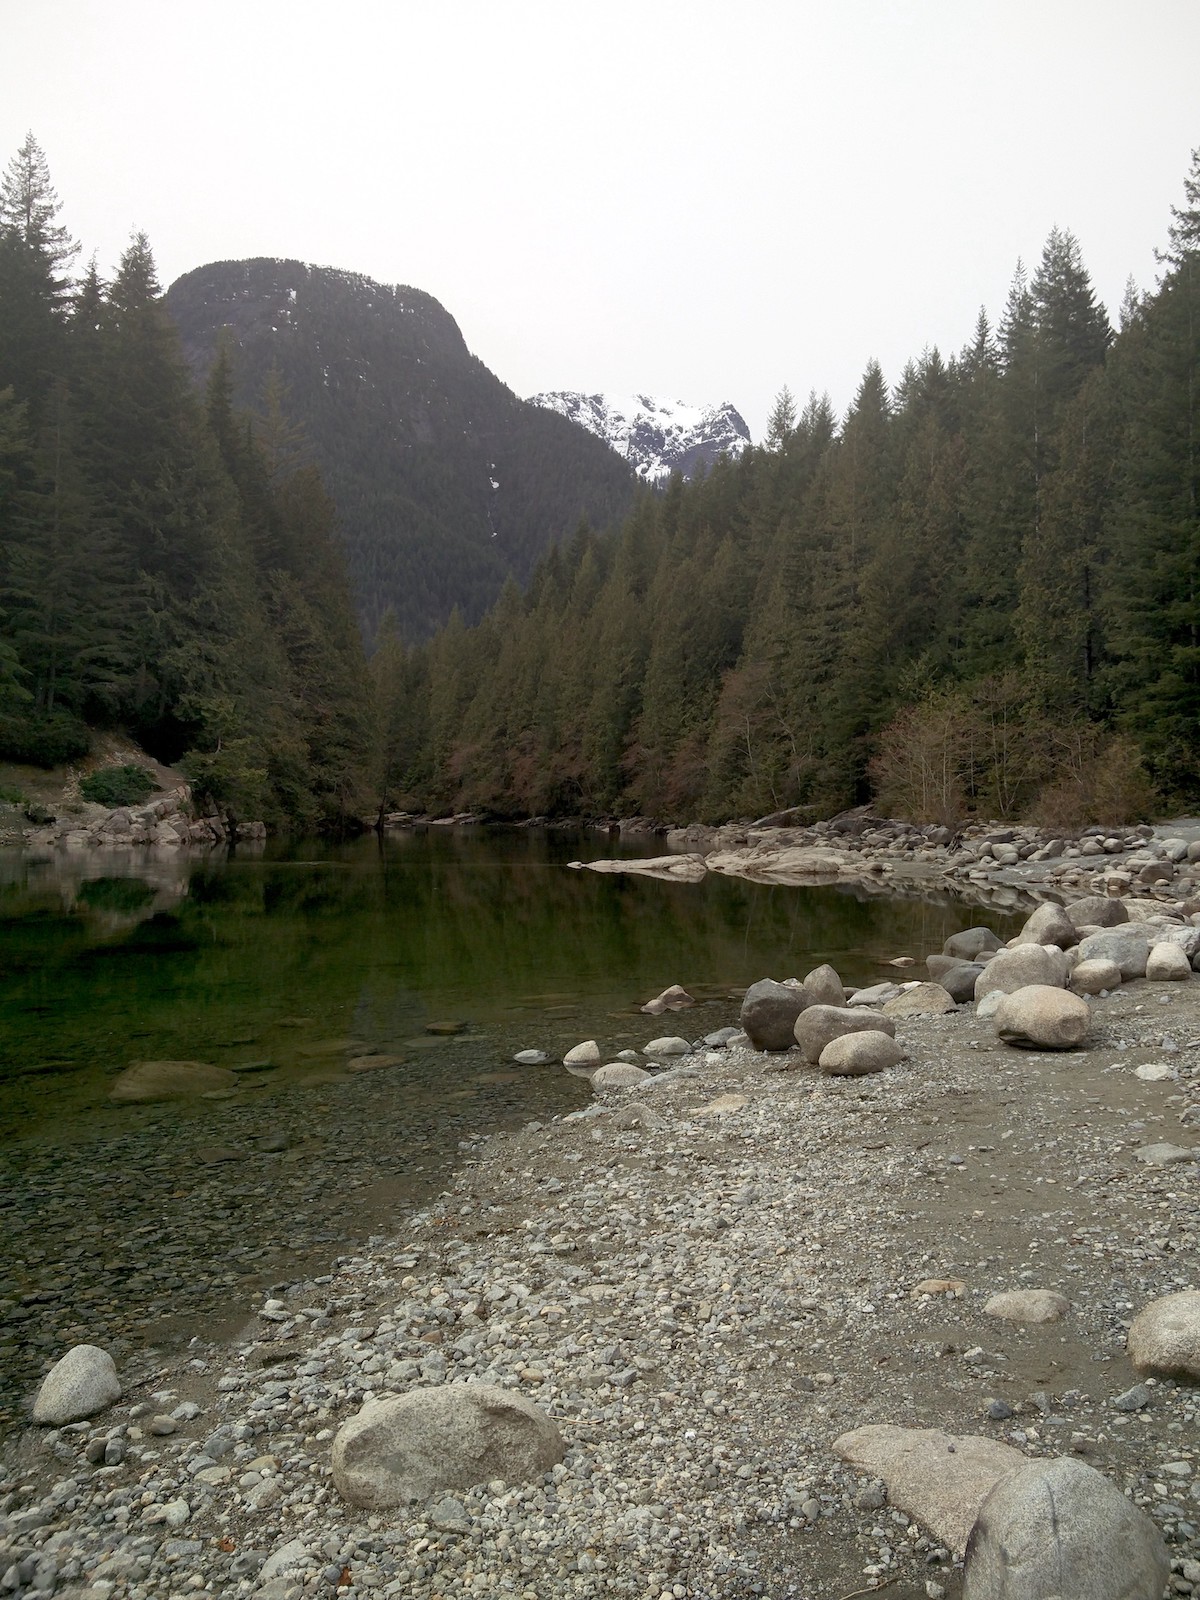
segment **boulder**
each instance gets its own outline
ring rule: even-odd
[[[976,1018],[981,1021],[993,1019],[1000,1006],[1007,997],[1005,991],[996,989],[989,991],[976,1001]]]
[[[1027,944],[999,951],[987,964],[976,983],[975,999],[995,990],[1002,990],[1009,994],[1031,985],[1064,987],[1069,977],[1068,963],[1060,949]]]
[[[930,977],[935,981],[940,981],[943,975],[965,964],[962,958],[935,953],[930,955],[926,959],[925,964]]]
[[[1001,1478],[1023,1464],[1026,1458],[1017,1450],[988,1438],[948,1435],[938,1430],[907,1429],[887,1423],[862,1427],[837,1439],[833,1447],[838,1455],[855,1469],[884,1480],[891,1504],[914,1518],[961,1557],[983,1502]]]
[[[349,1504],[381,1509],[422,1501],[445,1490],[464,1490],[497,1478],[511,1485],[534,1481],[564,1458],[565,1446],[557,1427],[538,1407],[517,1393],[490,1384],[452,1383],[370,1403],[339,1429],[332,1446],[332,1474],[337,1491]]]
[[[563,1056],[563,1064],[568,1067],[592,1067],[600,1065],[602,1058],[598,1044],[594,1039],[580,1043],[571,1049]]]
[[[1042,1324],[1060,1321],[1070,1309],[1070,1302],[1058,1292],[1042,1289],[1019,1289],[995,1294],[985,1303],[983,1310],[986,1315],[1022,1324]]]
[[[34,1402],[32,1415],[35,1423],[61,1426],[91,1417],[121,1397],[122,1389],[113,1358],[107,1351],[90,1344],[72,1346],[45,1377]]]
[[[1200,1290],[1186,1290],[1153,1300],[1133,1319],[1127,1338],[1127,1349],[1131,1362],[1140,1374],[1200,1380]]]
[[[1082,940],[1079,947],[1080,962],[1099,958],[1113,961],[1118,967],[1124,981],[1145,976],[1151,941],[1139,926],[1122,926],[1091,934]]]
[[[591,1086],[594,1092],[629,1087],[640,1083],[650,1076],[649,1072],[641,1067],[624,1063],[610,1063],[600,1067],[591,1074]]]
[[[803,985],[810,997],[810,1003],[838,1007],[845,1006],[845,993],[840,976],[832,966],[826,963],[815,968],[803,978]]]
[[[1033,984],[1009,993],[996,1010],[994,1023],[997,1035],[1003,1042],[1021,1047],[1040,1049],[1070,1049],[1082,1043],[1090,1026],[1091,1014],[1086,1002],[1079,996],[1054,986]]]
[[[688,1041],[678,1036],[664,1036],[651,1041],[643,1047],[643,1055],[650,1058],[676,1057],[690,1054],[692,1047]]]
[[[1054,945],[1065,950],[1075,945],[1079,941],[1076,925],[1062,906],[1048,902],[1037,907],[1027,920],[1017,937],[1019,944]]]
[[[233,1072],[209,1063],[183,1060],[152,1060],[134,1062],[113,1081],[108,1098],[121,1103],[145,1102],[232,1090],[237,1085],[237,1077]]]
[[[943,946],[943,954],[968,962],[974,961],[983,952],[1000,950],[1003,946],[1003,942],[991,929],[984,926],[977,926],[962,931],[947,938]]]
[[[976,984],[980,974],[986,969],[980,963],[963,963],[959,962],[935,976],[936,980],[958,1005],[968,1003],[975,999]]]
[[[1118,988],[1122,981],[1120,969],[1113,961],[1102,957],[1079,962],[1073,969],[1070,980],[1070,988],[1077,993],[1094,996]]]
[[[803,986],[785,984],[766,979],[749,986],[743,1001],[740,1016],[740,1024],[756,1050],[776,1051],[790,1049],[795,1043],[794,1027],[797,1018],[810,1004],[810,996]]]
[[[1192,974],[1191,962],[1185,950],[1180,944],[1172,942],[1161,942],[1152,946],[1148,953],[1145,976],[1150,981],[1189,981]]]
[[[819,1066],[827,1075],[846,1076],[859,1076],[881,1071],[896,1064],[904,1058],[905,1051],[892,1035],[876,1030],[844,1034],[832,1040],[823,1050],[819,1058]]]
[[[672,985],[640,1008],[644,1014],[659,1015],[667,1011],[677,1011],[691,1007],[697,1002],[680,985]]]
[[[883,1010],[887,1017],[913,1017],[948,1014],[956,1009],[955,1001],[945,987],[939,983],[929,982],[917,984],[896,998],[885,1003]]]
[[[794,1037],[807,1061],[816,1064],[825,1048],[833,1039],[852,1033],[879,1031],[895,1037],[895,1023],[875,1012],[862,1008],[853,1009],[823,1005],[815,1005],[806,1009],[796,1020],[794,1027]]]
[[[1129,922],[1128,912],[1122,899],[1112,896],[1091,895],[1069,903],[1065,911],[1077,930],[1085,926],[1092,926],[1106,928],[1113,927]]]
[[[1100,1473],[1077,1459],[1061,1458],[1026,1461],[999,1480],[984,1501],[968,1540],[962,1600],[1141,1600],[1160,1600],[1172,1568],[1167,1550],[1155,1523]]]

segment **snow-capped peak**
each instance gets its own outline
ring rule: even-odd
[[[650,484],[662,483],[676,470],[689,479],[701,462],[708,466],[720,455],[738,456],[751,442],[746,422],[729,403],[705,407],[639,394],[624,396],[583,394],[567,391],[542,393],[531,397],[530,403],[559,412],[599,436],[631,464],[640,479]]]

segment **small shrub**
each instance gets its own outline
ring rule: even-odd
[[[6,785],[0,784],[0,803],[22,807],[26,804],[24,795],[16,789]]]
[[[111,808],[141,804],[154,790],[157,784],[154,776],[144,768],[133,765],[102,768],[81,780],[80,791],[85,799]]]
[[[38,718],[7,717],[0,719],[0,758],[48,769],[86,756],[90,749],[90,736],[86,725],[67,712],[62,711]]]

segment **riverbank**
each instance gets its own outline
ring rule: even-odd
[[[1175,1560],[1174,1593],[1200,1591],[1200,1460],[1196,1390],[1167,1381],[1139,1383],[1123,1349],[1128,1322],[1149,1299],[1194,1285],[1200,1168],[1193,1156],[1200,1094],[1200,976],[1183,983],[1130,983],[1094,1001],[1086,1050],[1048,1054],[1009,1049],[968,1005],[946,1015],[895,1019],[906,1060],[868,1079],[831,1079],[787,1054],[702,1048],[651,1079],[519,1133],[472,1141],[453,1186],[402,1230],[316,1276],[276,1285],[234,1345],[196,1345],[176,1359],[126,1369],[123,1400],[88,1424],[28,1432],[7,1457],[0,1501],[13,1593],[123,1598],[513,1595],[824,1599],[883,1588],[898,1600],[959,1593],[956,1552],[840,1459],[832,1442],[851,1429],[884,1422],[1002,1440],[1027,1457],[1071,1454],[1102,1471],[1158,1522]],[[555,1419],[567,1445],[563,1463],[536,1484],[489,1484],[408,1512],[362,1512],[340,1501],[330,1479],[333,1434],[370,1396],[469,1378],[519,1390]],[[998,1320],[983,1309],[995,1291],[1032,1287],[1060,1292],[1071,1306],[1063,1321],[1032,1326]],[[1146,1154],[1162,1143],[1184,1151],[1163,1166]]]

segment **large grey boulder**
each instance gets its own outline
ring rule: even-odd
[[[997,1036],[1005,1043],[1025,1048],[1046,1049],[1070,1049],[1082,1044],[1090,1026],[1091,1014],[1086,1001],[1079,996],[1054,986],[1033,984],[1009,993],[996,1010],[994,1021]]]
[[[496,1478],[512,1484],[534,1481],[564,1458],[565,1446],[558,1429],[545,1413],[519,1394],[489,1384],[452,1383],[370,1403],[339,1429],[332,1446],[331,1464],[335,1487],[350,1504],[382,1509],[424,1500],[445,1490],[464,1490]]]
[[[844,1034],[832,1040],[821,1053],[818,1063],[822,1071],[832,1076],[860,1076],[882,1071],[899,1063],[905,1057],[903,1047],[890,1035],[878,1030]]]
[[[1075,945],[1078,941],[1077,927],[1064,908],[1056,904],[1048,902],[1037,907],[1027,920],[1017,937],[1020,944],[1054,945],[1065,950]]]
[[[880,1031],[895,1037],[895,1023],[879,1014],[866,1008],[853,1009],[823,1005],[815,1005],[806,1009],[796,1020],[794,1027],[794,1039],[807,1061],[816,1064],[825,1048],[832,1040],[850,1033]]]
[[[1171,1571],[1167,1550],[1155,1524],[1103,1475],[1076,1459],[1028,1460],[998,1481],[983,1503],[968,1542],[962,1600],[1160,1600]]]
[[[1059,949],[1030,944],[1001,950],[994,955],[976,982],[975,999],[981,999],[984,994],[999,990],[1009,993],[1031,985],[1064,987],[1070,974],[1066,956]]]
[[[811,997],[804,987],[764,979],[750,986],[745,995],[740,1012],[740,1024],[756,1050],[776,1051],[790,1049],[795,1043],[794,1030],[796,1019],[811,1004]]]
[[[1159,1298],[1148,1305],[1133,1319],[1127,1338],[1127,1351],[1134,1366],[1141,1374],[1200,1379],[1200,1290],[1186,1290]]]
[[[1120,970],[1123,981],[1145,976],[1150,947],[1150,942],[1144,930],[1136,925],[1126,925],[1087,935],[1079,945],[1079,960],[1107,959],[1113,961]]]
[[[564,1065],[568,1067],[585,1068],[600,1066],[602,1059],[601,1051],[596,1040],[589,1040],[576,1045],[566,1052],[563,1058]]]
[[[1025,1457],[1014,1448],[986,1438],[971,1436],[952,1436],[938,1430],[910,1429],[888,1424],[867,1425],[837,1438],[832,1448],[846,1463],[886,1483],[890,1503],[913,1517],[961,1557],[982,1505],[999,1480],[1023,1464]]]
[[[236,1073],[210,1063],[186,1060],[150,1060],[133,1063],[115,1079],[109,1091],[111,1100],[125,1103],[150,1101],[232,1091],[237,1083]]]
[[[838,1007],[845,1006],[845,993],[840,976],[832,966],[827,963],[815,968],[803,978],[803,986],[809,995],[811,1004]]]
[[[1003,942],[989,927],[977,926],[962,931],[947,938],[943,946],[943,955],[953,956],[964,961],[974,961],[983,952],[1000,950],[1003,946]]]
[[[1076,929],[1088,926],[1109,928],[1126,923],[1130,920],[1125,905],[1119,897],[1092,895],[1069,903],[1065,909]]]
[[[35,1400],[32,1413],[34,1422],[54,1426],[61,1426],[91,1417],[121,1397],[122,1389],[113,1358],[107,1351],[90,1344],[80,1344],[69,1349],[45,1377]]]

